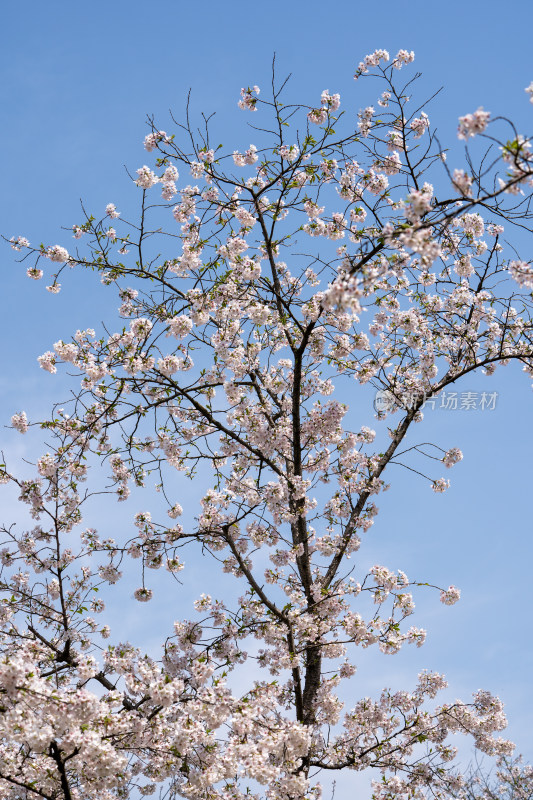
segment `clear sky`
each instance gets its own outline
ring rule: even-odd
[[[33,242],[70,244],[72,235],[59,229],[80,221],[79,200],[99,215],[110,201],[123,209],[131,196],[124,165],[134,170],[148,161],[142,146],[146,115],[154,115],[160,128],[172,130],[168,108],[179,118],[191,87],[193,109],[216,113],[221,137],[233,149],[251,141],[236,107],[240,86],[268,83],[274,52],[280,74],[292,72],[290,95],[300,101],[316,103],[322,89],[349,94],[354,117],[361,104],[351,77],[361,57],[377,48],[415,50],[417,67],[423,74],[419,98],[445,87],[428,111],[444,142],[455,141],[457,117],[479,107],[513,118],[522,132],[533,134],[533,108],[523,90],[532,80],[530,2],[514,1],[511,16],[502,3],[491,0],[462,0],[365,3],[276,0],[261,3],[163,0],[150,4],[136,0],[77,2],[29,0],[3,4],[0,90],[3,121],[0,131],[2,166],[0,232],[7,236],[24,234]],[[408,576],[463,588],[463,602],[448,610],[431,600],[414,623],[429,628],[428,645],[415,653],[380,659],[362,665],[355,690],[360,695],[386,684],[395,675],[414,677],[423,666],[446,672],[455,696],[465,697],[482,686],[502,696],[510,719],[509,733],[525,756],[533,760],[533,745],[530,734],[533,709],[531,623],[533,551],[531,513],[532,473],[531,382],[516,369],[498,371],[492,381],[476,375],[459,390],[498,392],[495,410],[428,410],[422,440],[462,448],[466,459],[451,472],[452,489],[442,497],[399,470],[390,476],[393,487],[379,504],[382,510],[363,558],[407,571]],[[39,369],[35,358],[59,339],[105,317],[108,300],[93,276],[71,277],[57,298],[27,279],[7,246],[2,252],[2,383],[0,389],[0,419],[4,422],[22,407],[33,417],[45,416],[60,384]],[[5,451],[20,459],[30,446],[6,432],[1,434]],[[144,615],[164,607],[155,601],[123,625],[149,629]],[[523,258],[531,258],[531,238],[524,233],[518,242]]]

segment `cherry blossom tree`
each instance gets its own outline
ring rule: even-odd
[[[425,631],[411,624],[415,596],[433,589],[379,563],[362,575],[355,554],[378,512],[376,496],[387,489],[388,466],[426,455],[428,487],[442,493],[450,482],[442,475],[463,457],[454,443],[419,445],[424,404],[475,370],[488,374],[514,360],[533,375],[532,266],[504,246],[503,233],[529,224],[533,165],[530,140],[482,109],[459,118],[458,137],[465,142],[464,160],[456,167],[434,134],[428,114],[414,99],[412,53],[378,50],[361,61],[354,78],[380,81],[376,105],[345,116],[339,94],[323,91],[314,105],[288,104],[275,80],[269,98],[256,86],[241,89],[240,109],[251,119],[254,142],[241,152],[214,145],[209,119],[198,132],[189,120],[170,135],[152,123],[144,144],[149,162],[132,177],[141,202],[138,219],[126,220],[111,202],[100,220],[87,214],[72,228],[75,244],[33,247],[23,236],[10,240],[31,279],[47,278],[49,292],[57,293],[70,270],[91,270],[119,297],[121,318],[57,342],[38,361],[49,374],[66,369],[80,374],[73,400],[43,422],[30,423],[22,410],[12,416],[12,426],[23,434],[39,424],[48,442],[30,476],[20,477],[4,462],[0,479],[16,485],[33,521],[26,529],[3,527],[0,618],[2,623],[0,798],[105,799],[153,794],[202,800],[321,798],[323,775],[371,770],[375,800],[457,794],[462,785],[450,736],[465,733],[481,753],[506,757],[513,745],[498,735],[506,723],[500,699],[482,690],[465,702],[437,702],[444,676],[424,671],[401,691],[388,690],[345,707],[339,695],[355,673],[358,649],[374,646],[387,655],[424,642]],[[238,600],[201,593],[189,615],[162,632],[158,658],[116,638],[106,622],[104,604],[132,558],[140,571],[134,602],[149,602],[156,590],[158,568],[178,578],[187,548],[216,565],[237,587]],[[103,469],[118,501],[155,482],[169,514],[165,520],[152,509],[128,516],[130,530],[111,539],[83,522]],[[198,510],[176,493],[176,472],[207,484]],[[455,586],[434,588],[445,605],[456,603],[461,592]],[[357,388],[368,407],[365,418],[345,403]]]

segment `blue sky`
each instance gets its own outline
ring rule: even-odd
[[[179,117],[191,87],[193,110],[217,111],[216,126],[231,150],[251,141],[236,107],[240,86],[268,83],[274,51],[280,75],[291,72],[290,97],[314,103],[325,88],[349,98],[353,115],[366,101],[359,101],[352,75],[361,57],[377,48],[415,50],[415,67],[423,73],[419,98],[445,87],[428,112],[444,143],[454,143],[457,117],[480,106],[513,119],[524,133],[532,132],[533,110],[523,90],[533,79],[528,2],[514,2],[511,22],[497,2],[382,2],[377,4],[305,2],[229,3],[187,3],[165,0],[150,5],[136,1],[88,4],[31,0],[23,4],[3,4],[0,94],[4,118],[0,131],[3,179],[0,186],[0,233],[69,246],[70,234],[59,229],[80,221],[79,200],[99,215],[110,201],[123,208],[131,195],[123,165],[133,170],[149,161],[142,147],[146,115],[154,115],[160,127],[170,131],[169,108]],[[462,587],[464,601],[449,610],[430,599],[415,623],[429,628],[428,644],[416,653],[381,659],[359,671],[356,692],[364,694],[379,669],[380,685],[426,666],[447,673],[455,697],[483,687],[499,693],[506,702],[510,721],[509,735],[528,758],[533,759],[530,726],[533,710],[531,624],[531,415],[531,382],[516,369],[500,370],[491,381],[476,375],[459,390],[499,392],[494,411],[428,410],[422,440],[462,448],[466,459],[451,472],[452,490],[440,497],[399,469],[389,477],[394,486],[380,504],[382,509],[363,558],[406,570],[409,576]],[[28,281],[9,248],[3,249],[2,372],[0,419],[5,420],[22,407],[35,417],[44,416],[58,395],[58,383],[38,368],[35,357],[75,329],[99,322],[114,305],[92,276],[75,276],[57,298],[45,293],[43,285]],[[2,447],[19,460],[30,446],[5,431]],[[147,617],[157,606],[142,607],[130,627],[149,630]],[[523,234],[517,244],[527,259],[532,241]]]

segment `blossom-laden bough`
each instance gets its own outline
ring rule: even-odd
[[[73,401],[42,424],[51,443],[28,480],[2,467],[2,481],[16,483],[34,521],[28,532],[6,527],[2,555],[2,605],[0,798],[97,798],[101,800],[155,793],[198,800],[320,798],[320,774],[373,769],[375,799],[445,797],[461,788],[449,735],[467,733],[481,752],[505,757],[513,746],[497,734],[506,726],[501,701],[482,690],[469,702],[435,703],[444,676],[423,671],[411,688],[360,699],[346,709],[338,694],[354,674],[357,646],[395,654],[405,644],[423,645],[426,631],[408,624],[421,583],[379,564],[362,576],[349,562],[378,513],[374,497],[386,489],[390,464],[418,465],[423,454],[439,471],[423,475],[437,493],[449,486],[439,470],[461,461],[461,450],[419,443],[414,428],[427,402],[477,369],[489,375],[514,359],[533,375],[532,265],[506,254],[502,236],[529,225],[533,163],[530,140],[482,109],[460,118],[458,134],[468,148],[466,166],[450,167],[425,110],[413,103],[412,80],[398,86],[415,55],[402,49],[392,60],[380,49],[360,63],[355,78],[375,77],[383,83],[377,106],[361,109],[355,131],[351,114],[344,115],[339,94],[323,91],[316,106],[285,105],[274,81],[270,99],[255,86],[242,89],[239,107],[252,114],[255,143],[234,152],[213,145],[208,124],[197,134],[189,123],[178,128],[184,142],[152,125],[144,145],[152,160],[132,178],[141,197],[139,220],[126,220],[111,202],[101,220],[88,215],[71,229],[77,246],[32,246],[23,236],[11,240],[32,279],[42,279],[48,262],[59,266],[47,288],[57,294],[65,270],[92,270],[119,298],[122,321],[115,332],[86,329],[41,355],[40,366],[54,374],[62,363],[80,373],[82,383]],[[202,594],[191,617],[162,632],[162,658],[148,657],[130,643],[105,644],[112,631],[95,618],[105,610],[98,591],[118,582],[130,557],[143,567],[135,600],[148,603],[156,590],[152,569],[179,575],[188,546],[241,582],[239,602]],[[118,501],[156,475],[170,519],[157,521],[149,511],[136,514],[129,537],[102,538],[91,527],[78,534],[91,490],[83,488],[96,462],[106,469]],[[377,410],[378,447],[370,403],[363,421],[344,401],[366,383],[388,398]],[[208,483],[198,512],[175,494],[175,471]],[[24,434],[31,424],[22,410],[12,417],[12,426]],[[440,588],[441,601],[449,606],[459,599],[458,588]],[[495,135],[502,125],[510,130],[504,142]]]

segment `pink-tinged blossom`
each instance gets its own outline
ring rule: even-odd
[[[54,600],[59,598],[61,593],[59,581],[57,579],[53,579],[48,582],[47,591],[50,597]]]
[[[324,211],[324,207],[319,206],[314,202],[310,200],[306,200],[304,204],[304,209],[306,213],[310,219],[314,219],[320,216]]]
[[[179,177],[179,173],[177,169],[174,165],[169,165],[165,170],[163,174],[160,179],[162,183],[176,182]]]
[[[26,412],[22,411],[11,416],[11,424],[15,430],[23,434],[27,432],[28,428],[28,422]]]
[[[256,111],[257,100],[260,93],[260,89],[256,84],[252,87],[244,88],[241,89],[241,98],[238,103],[238,108],[245,110]]]
[[[56,474],[57,470],[57,465],[54,456],[49,453],[47,453],[37,460],[37,468],[39,473],[44,477],[52,477]]]
[[[239,220],[243,228],[247,228],[249,229],[253,227],[257,221],[256,217],[244,208],[245,207],[240,206],[234,213],[235,217]]]
[[[115,584],[122,577],[122,573],[118,569],[112,565],[108,565],[99,567],[98,572],[101,578],[111,584]]]
[[[435,493],[443,493],[449,488],[450,484],[449,480],[443,478],[439,478],[432,483],[432,488]]]
[[[234,235],[228,239],[225,245],[220,246],[219,251],[222,256],[230,261],[232,261],[244,253],[248,246],[247,242],[243,239]]]
[[[179,517],[183,513],[183,509],[179,503],[175,503],[167,512],[168,516],[172,519],[175,519]]]
[[[204,189],[201,195],[202,199],[210,203],[214,203],[218,201],[219,196],[219,192],[218,187],[212,186]]]
[[[194,161],[190,165],[190,173],[194,179],[201,179],[203,176],[205,171],[205,167],[203,163]]]
[[[524,91],[529,95],[529,99],[532,104],[533,102],[533,82],[531,82],[529,86],[525,88],[525,90]]]
[[[490,112],[485,112],[481,106],[477,111],[472,114],[468,114],[459,118],[458,135],[459,139],[464,140],[482,133],[486,130],[490,117]]]
[[[55,245],[48,248],[45,252],[45,256],[53,262],[61,263],[65,263],[69,261],[69,254],[67,250],[63,247],[59,245]]]
[[[239,153],[238,151],[234,151],[233,156],[234,163],[238,166],[253,165],[258,159],[257,152],[257,148],[255,145],[251,144],[248,150],[246,150],[244,154]]]
[[[327,119],[328,112],[326,107],[319,108],[310,110],[307,115],[308,120],[313,124],[320,125],[324,123]]]
[[[445,454],[442,460],[446,467],[450,468],[454,465],[459,462],[463,459],[463,455],[462,451],[458,448],[450,448]]]
[[[404,49],[400,49],[396,55],[393,60],[392,65],[395,69],[401,69],[405,65],[413,62],[415,58],[415,54],[414,51],[408,51]]]
[[[327,231],[327,227],[325,222],[319,218],[314,218],[311,223],[303,225],[302,229],[309,235],[313,237],[322,236],[326,235]]]
[[[420,117],[413,119],[410,124],[410,128],[415,132],[415,138],[420,138],[425,132],[429,127],[430,123],[427,115],[425,112],[421,112]]]
[[[56,362],[54,353],[50,351],[47,351],[37,359],[42,369],[43,369],[53,374],[57,372],[57,369],[55,365]]]
[[[533,265],[527,262],[515,260],[510,262],[508,269],[511,276],[518,284],[519,286],[531,289],[533,289]]]
[[[364,60],[360,62],[357,70],[354,75],[354,79],[358,79],[360,75],[368,72],[369,67],[374,67],[379,65],[381,61],[388,62],[390,58],[389,52],[383,49],[377,49],[371,54],[365,56]]]
[[[401,170],[402,166],[401,160],[398,151],[394,151],[384,157],[380,162],[377,162],[377,166],[387,175],[396,175]]]
[[[157,369],[165,376],[169,377],[176,372],[180,370],[183,366],[183,359],[180,358],[174,355],[168,355],[163,358],[158,359],[157,365]]]
[[[148,152],[152,152],[157,146],[161,142],[165,144],[169,143],[171,140],[167,135],[165,131],[157,131],[149,134],[145,137],[144,142],[144,147]]]
[[[19,251],[24,247],[29,247],[30,245],[29,241],[23,236],[18,236],[17,238],[11,237],[10,241],[12,249]]]
[[[448,605],[452,605],[459,601],[461,595],[461,591],[457,588],[451,584],[447,590],[443,590],[440,595],[440,600],[443,604]]]
[[[136,185],[146,190],[150,188],[154,185],[159,182],[159,178],[155,174],[154,172],[150,170],[148,166],[144,165],[144,166],[138,169],[137,172],[138,177],[136,181]]]
[[[404,138],[403,133],[399,130],[390,130],[387,135],[388,139],[387,146],[390,151],[394,151],[397,150],[401,152],[405,150]]]
[[[336,172],[338,168],[338,163],[336,159],[328,159],[324,160],[320,163],[320,167],[322,174],[322,178],[324,181],[328,181],[334,177]]]
[[[140,339],[143,339],[150,335],[153,325],[153,324],[149,319],[145,318],[138,318],[133,320],[130,324],[130,328],[134,336]]]
[[[171,181],[165,183],[164,181],[161,196],[165,201],[169,201],[173,199],[177,192],[177,189],[175,183]]]
[[[198,156],[202,162],[209,164],[213,163],[215,159],[215,151],[212,149],[207,150],[204,148],[198,152]]]
[[[458,260],[454,263],[454,267],[457,274],[461,277],[468,277],[474,273],[474,267],[471,261],[471,254],[462,254]]]
[[[321,100],[322,106],[327,108],[330,111],[335,111],[339,108],[341,103],[340,96],[338,93],[331,95],[328,90],[324,90],[321,95]]]
[[[191,332],[193,325],[192,320],[186,315],[180,315],[168,321],[169,329],[169,334],[179,339],[183,339]]]
[[[350,210],[350,218],[352,222],[359,223],[364,223],[367,216],[367,211],[361,207],[357,207]]]
[[[367,138],[370,132],[372,125],[372,118],[375,112],[374,106],[369,106],[364,109],[358,113],[359,120],[358,123],[358,128],[362,137]]]
[[[144,528],[145,525],[149,525],[151,522],[151,516],[150,512],[138,512],[134,517],[134,525],[140,529]]]
[[[134,590],[134,597],[137,601],[142,602],[147,602],[151,600],[153,596],[153,591],[144,587]]]
[[[109,203],[106,207],[106,215],[113,219],[120,217],[120,212],[117,211],[116,207],[113,203]]]
[[[483,219],[478,213],[468,213],[460,217],[458,221],[465,233],[469,233],[476,237],[481,237],[484,233],[485,228]]]
[[[375,173],[371,170],[367,181],[366,182],[366,189],[371,193],[378,196],[384,193],[387,189],[389,185],[388,178],[383,174]]]
[[[427,630],[415,627],[411,627],[407,633],[406,637],[408,642],[415,645],[419,648],[423,646],[426,640],[427,636]]]
[[[425,183],[421,190],[414,190],[407,196],[408,205],[405,206],[404,212],[406,217],[412,221],[417,221],[426,213],[430,211],[432,206],[433,192],[433,187],[430,183]]]
[[[294,161],[298,158],[299,154],[299,149],[297,145],[291,145],[289,146],[285,145],[281,145],[279,149],[279,155],[288,162],[290,163]]]
[[[40,280],[43,276],[43,270],[40,269],[36,267],[31,267],[27,269],[26,273],[28,277],[34,280]]]

